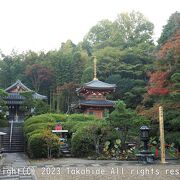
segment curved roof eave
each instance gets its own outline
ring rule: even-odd
[[[84,84],[82,87],[76,89],[77,92],[80,92],[84,89],[93,89],[108,90],[115,90],[116,86],[117,88],[116,84],[111,84],[100,81],[96,79],[97,80],[93,80],[89,82]]]
[[[4,90],[7,92],[14,87],[18,85],[22,87],[23,88],[28,91],[33,91],[26,86],[19,80],[16,81],[16,82]]]

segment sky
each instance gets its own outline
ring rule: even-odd
[[[82,38],[87,34],[91,27],[95,25],[104,18],[113,21],[117,18],[117,14],[124,12],[131,12],[132,10],[139,11],[144,14],[145,17],[155,25],[154,34],[154,38],[157,40],[161,33],[163,25],[165,25],[170,15],[176,11],[180,12],[180,0],[0,0],[0,48],[3,53],[10,54],[13,49],[18,52],[32,50],[37,52],[40,51],[45,51],[57,49],[60,47],[62,42],[66,42],[69,38],[76,44],[84,39]]]

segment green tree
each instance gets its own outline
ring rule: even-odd
[[[26,69],[25,73],[28,79],[30,79],[35,91],[38,92],[41,87],[42,87],[45,82],[46,86],[49,86],[51,84],[53,75],[51,70],[50,69],[38,64],[34,64],[31,66],[27,66]]]
[[[92,80],[93,78],[93,68],[91,67],[87,67],[83,72],[81,80],[81,83],[86,83]]]
[[[66,43],[62,43],[61,46],[60,51],[64,52],[62,53],[64,54],[68,54],[72,55],[75,50],[76,46],[71,40],[67,40]]]
[[[166,142],[172,144],[170,143],[175,143],[176,146],[180,147],[179,129],[180,125],[179,121],[180,117],[179,109],[180,107],[179,99],[180,97],[179,87],[180,81],[179,73],[180,69],[180,43],[179,45],[180,28],[179,13],[177,12],[172,14],[169,19],[167,23],[164,27],[160,38],[158,42],[158,46],[156,49],[156,53],[157,57],[155,62],[153,65],[153,69],[149,75],[150,76],[148,84],[148,93],[144,95],[144,98],[142,102],[143,106],[139,107],[140,113],[147,117],[151,119],[154,126],[154,136],[159,136],[158,131],[158,116],[157,112],[160,105],[163,106],[164,110],[165,126]]]
[[[113,23],[110,21],[106,19],[107,20],[103,20],[97,23],[97,25],[93,26],[85,37],[84,40],[84,46],[86,43],[86,48],[88,44],[90,47],[94,47],[95,46],[97,48],[101,47],[101,48],[108,45],[109,42],[108,42],[111,37],[112,37],[113,29]]]
[[[58,86],[57,89],[57,94],[56,101],[57,105],[56,106],[58,114],[60,111],[66,113],[70,113],[70,107],[72,103],[77,101],[76,87],[77,89],[78,85],[72,82],[69,83],[65,83],[61,86]]]
[[[149,42],[151,43],[153,41],[152,38],[153,33],[154,25],[146,19],[142,13],[133,11],[130,13],[123,13],[119,14],[117,18],[114,23],[115,27],[114,38],[113,36],[114,43],[116,46],[119,45],[125,47],[130,47],[135,46],[140,43],[145,42]]]
[[[1,54],[2,60],[1,58],[0,65],[0,86],[4,88],[6,88],[16,81],[18,79],[22,80],[24,77],[23,72],[25,67],[24,66],[23,61],[23,57],[20,53],[19,55],[14,52],[13,54],[9,55],[5,55]]]
[[[48,113],[50,112],[50,108],[47,101],[40,100],[36,99],[38,100],[35,100],[33,109],[34,109],[33,115],[38,115]]]
[[[163,25],[163,30],[159,39],[158,40],[158,44],[161,45],[166,42],[169,38],[170,37],[171,37],[176,30],[180,28],[180,13],[178,12],[173,13],[171,16],[170,16],[168,21],[166,25],[164,27]]]
[[[6,126],[7,124],[6,113],[8,109],[8,108],[4,99],[6,98],[8,94],[4,91],[5,90],[0,89],[0,127]]]
[[[72,68],[73,82],[77,84],[79,84],[81,82],[81,78],[83,73],[84,68],[85,70],[85,65],[86,63],[84,59],[83,60],[80,52],[76,52],[75,54],[74,52],[72,63]]]
[[[111,114],[110,113],[109,120],[111,125],[114,129],[118,130],[120,136],[122,151],[125,150],[126,150],[126,143],[128,139],[129,138],[133,136],[134,138],[136,134],[137,135],[139,129],[141,125],[146,124],[146,126],[150,122],[146,119],[140,116],[135,112],[130,109],[127,109],[125,104],[124,102],[119,100],[116,104],[115,109]]]

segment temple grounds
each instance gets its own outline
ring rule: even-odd
[[[140,164],[136,161],[125,161],[95,160],[91,160],[72,158],[66,158],[59,160],[50,160],[30,161],[30,165],[34,167],[34,171],[36,176],[38,180],[51,179],[55,180],[61,179],[65,180],[78,179],[82,180],[86,179],[91,180],[91,179],[96,180],[117,180],[122,179],[131,180],[131,179],[135,180],[139,180],[143,179],[152,180],[152,179],[157,180],[175,180],[180,179],[180,161],[170,161],[166,164],[161,164],[158,162],[152,165],[146,165]]]
[[[136,161],[127,161],[105,160],[91,160],[76,158],[69,158],[53,159],[47,160],[49,159],[34,160],[30,159],[23,153],[7,153],[5,155],[4,164],[1,169],[0,179],[7,180],[11,179],[16,180],[22,179],[45,180],[85,180],[83,179],[92,180],[119,180],[123,179],[130,180],[175,180],[180,179],[180,160],[168,160],[166,164],[160,164],[159,160],[153,164],[149,165],[145,164],[141,164]]]

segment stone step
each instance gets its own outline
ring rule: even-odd
[[[19,153],[17,152],[21,153],[19,152],[26,152],[23,150],[5,150],[4,153]]]
[[[18,146],[14,145],[12,146],[11,144],[11,149],[19,149],[17,148],[22,149],[24,148],[24,145],[16,145]],[[10,147],[10,146],[9,145],[9,147]]]
[[[24,142],[24,139],[11,139],[12,144],[14,142]],[[7,140],[7,142],[8,142],[8,141]]]
[[[20,149],[24,148],[24,145],[20,145],[16,146],[11,146],[11,149]]]
[[[72,157],[72,154],[63,154],[64,157]]]
[[[0,131],[8,133],[3,137],[3,144],[4,152],[24,152],[25,145],[24,140],[23,128],[21,127],[16,127],[14,126],[13,128],[11,140],[11,150],[10,147],[10,127],[6,128],[0,128]]]
[[[11,140],[11,143],[19,143],[24,144],[24,139],[20,140]]]
[[[24,145],[24,141],[11,141],[11,146],[12,145],[14,144],[15,145]],[[3,142],[3,145],[9,145],[10,143],[8,142]]]

